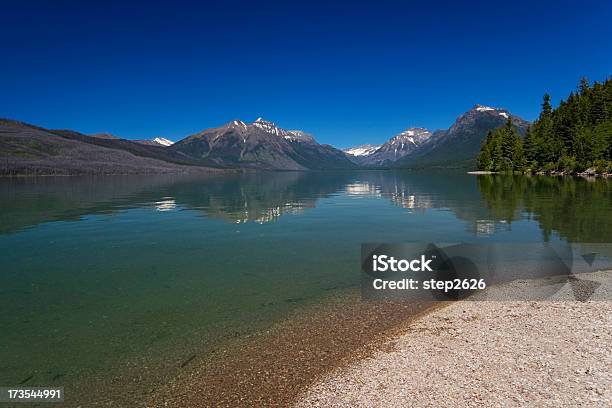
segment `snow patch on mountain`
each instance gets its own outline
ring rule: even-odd
[[[268,133],[273,134],[277,136],[284,137],[288,136],[290,132],[285,130],[278,127],[272,122],[259,117],[252,124],[252,126],[256,127]]]
[[[162,137],[157,137],[152,140],[153,142],[163,146],[170,146],[174,144],[174,142]]]
[[[367,156],[374,153],[381,145],[376,145],[366,144],[368,145],[363,145],[351,148],[345,149],[344,152],[350,155],[355,156]]]
[[[382,165],[390,163],[400,158],[413,152],[424,144],[428,142],[433,133],[424,128],[409,128],[394,136],[380,146],[365,145],[343,150],[348,154],[352,156],[354,161],[361,165]]]
[[[507,119],[509,118],[509,114],[508,114],[507,110],[499,108],[491,107],[477,104],[473,109],[477,112],[493,112],[498,114],[498,115],[503,117]]]
[[[285,139],[290,141],[293,142],[299,142],[316,143],[314,136],[306,132],[299,130],[288,130],[284,136]]]
[[[245,129],[247,128],[247,126],[243,121],[239,120],[233,120],[231,123],[232,126],[239,127]]]
[[[475,110],[480,112],[487,111],[493,111],[497,110],[496,108],[480,105],[476,105]]]

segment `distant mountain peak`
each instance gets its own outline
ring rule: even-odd
[[[253,123],[253,124],[266,125],[276,126],[274,122],[267,120],[261,117],[258,117]]]
[[[473,110],[480,111],[492,111],[499,110],[498,108],[486,106],[484,105],[476,104],[473,108]]]
[[[174,142],[173,142],[168,139],[161,137],[154,137],[156,138],[152,139],[153,142],[163,146],[170,146],[174,144]]]
[[[145,145],[152,146],[159,146],[168,147],[174,144],[175,143],[170,140],[162,137],[156,137],[152,139],[147,139],[131,140],[134,142]]]
[[[177,142],[170,149],[211,164],[232,167],[244,167],[264,169],[294,170],[317,169],[346,169],[355,167],[354,163],[349,160],[343,152],[331,146],[318,144],[312,135],[300,130],[287,130],[278,127],[272,122],[259,117],[253,122],[245,123],[237,119],[219,127],[204,130]]]
[[[477,104],[471,109],[471,111],[480,112],[489,112],[494,113],[507,119],[511,116],[510,115],[509,112],[505,109]]]
[[[238,119],[233,119],[229,124],[230,127],[239,127],[245,129],[247,125],[242,121]]]
[[[367,156],[372,154],[382,145],[378,145],[367,144],[345,149],[343,151],[349,155],[358,157],[361,156]]]
[[[451,132],[462,126],[472,126],[472,124],[478,121],[496,121],[501,119],[503,124],[506,120],[510,119],[514,122],[525,122],[521,119],[512,115],[507,109],[487,106],[486,105],[476,104],[473,108],[458,117],[454,124],[448,129]]]
[[[262,117],[258,117],[252,125],[268,133],[283,137],[287,135],[288,131],[278,128],[275,123],[264,119]]]
[[[427,129],[423,128],[416,128],[412,127],[414,128],[409,128],[401,132],[390,139],[390,143],[397,142],[405,142],[407,141],[416,145],[420,144],[424,141],[431,136],[431,132]]]
[[[356,163],[364,165],[384,165],[395,161],[404,156],[409,154],[428,141],[433,134],[427,129],[419,127],[411,127],[397,134],[380,146],[366,145],[345,149],[345,153],[349,154]]]
[[[524,134],[529,123],[505,109],[476,104],[468,111],[459,116],[448,130],[436,131],[428,141],[412,154],[395,162],[393,167],[445,167],[470,166],[477,155],[481,145],[488,132],[504,125],[508,119],[512,120],[513,125],[518,128],[519,133]]]

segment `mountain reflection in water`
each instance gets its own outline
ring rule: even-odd
[[[188,210],[200,211],[205,216],[233,223],[270,223],[288,215],[297,215],[316,207],[318,201],[333,196],[344,195],[348,197],[384,199],[411,212],[423,212],[429,209],[445,209],[453,212],[456,217],[467,222],[466,228],[477,236],[491,235],[497,230],[509,230],[514,222],[525,219],[537,221],[546,241],[555,230],[564,238],[571,241],[605,242],[611,235],[612,194],[609,181],[604,179],[590,180],[567,178],[448,174],[437,174],[373,171],[332,173],[306,172],[260,173],[203,177],[173,176],[51,177],[32,179],[5,179],[0,181],[0,233],[12,233],[44,222],[77,220],[86,215],[113,213],[131,208],[152,207],[161,212]]]

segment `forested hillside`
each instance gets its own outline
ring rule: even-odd
[[[612,77],[602,83],[596,82],[591,86],[587,78],[582,78],[576,93],[572,92],[566,100],[562,100],[556,109],[552,108],[549,94],[544,95],[541,114],[536,122],[528,129],[524,139],[520,137],[515,128],[509,123],[505,126],[489,132],[481,148],[477,162],[478,169],[484,171],[549,172],[577,173],[587,170],[599,173],[612,173]]]

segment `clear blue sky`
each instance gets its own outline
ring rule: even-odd
[[[342,147],[369,142],[378,143],[407,127],[447,128],[457,116],[477,103],[503,107],[529,120],[536,118],[543,93],[550,92],[555,103],[574,89],[581,75],[600,81],[612,74],[612,1],[573,1],[401,2],[373,1],[368,4],[306,1],[264,2],[219,1],[214,4],[177,2],[11,1],[0,1],[2,20],[0,27],[0,115],[52,128],[69,128],[86,133],[107,132],[128,138],[163,136],[176,140],[205,128],[216,126],[237,118],[252,122],[260,115],[287,129],[299,128],[314,133],[319,141]]]

